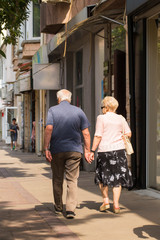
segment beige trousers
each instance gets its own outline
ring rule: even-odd
[[[63,209],[63,202],[62,198],[63,192],[63,187],[64,173],[65,173],[67,185],[66,207],[66,211],[70,211],[74,212],[76,208],[77,204],[77,182],[79,175],[79,167],[81,159],[81,153],[75,152],[63,152],[65,153],[52,154],[53,159],[51,163],[52,173],[53,193],[54,196],[55,206],[56,209],[62,211]]]

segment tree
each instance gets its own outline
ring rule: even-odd
[[[28,5],[32,0],[0,0],[0,34],[2,35],[2,39],[5,45],[6,44],[11,44],[15,45],[18,37],[21,35],[20,27],[28,17],[29,16],[29,12]],[[5,56],[1,49],[0,51],[0,55]],[[7,30],[7,35],[4,34],[5,30]]]

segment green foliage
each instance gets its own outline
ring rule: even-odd
[[[0,34],[2,34],[2,38],[4,42],[4,44],[11,44],[15,45],[17,40],[17,39],[21,34],[20,28],[24,21],[28,19],[29,13],[28,4],[33,0],[0,0]],[[4,35],[4,30],[7,30],[7,36]]]
[[[4,57],[5,59],[6,57],[6,56],[4,52],[0,49],[0,55]]]
[[[112,30],[112,55],[114,54],[114,50],[118,49],[122,51],[125,51],[125,45],[126,31],[123,26],[116,26],[118,27],[114,27]]]

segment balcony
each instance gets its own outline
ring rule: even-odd
[[[69,17],[69,12],[70,4],[67,3],[70,1],[60,1],[56,0],[54,1],[47,1],[47,3],[41,3],[40,8],[41,20],[40,24],[40,28],[41,32],[51,34],[56,34],[64,25],[66,23],[69,21],[81,11],[84,7],[96,4],[97,0],[86,0],[82,1],[78,0],[73,1],[73,3],[70,15]]]
[[[40,47],[40,41],[38,40],[26,40],[22,42],[22,48],[23,46],[22,55],[22,59],[31,59]]]
[[[17,71],[18,69],[18,58],[16,56],[13,60],[13,71]]]

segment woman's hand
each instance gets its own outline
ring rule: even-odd
[[[91,151],[90,158],[93,162],[94,160],[94,153],[92,152]]]

